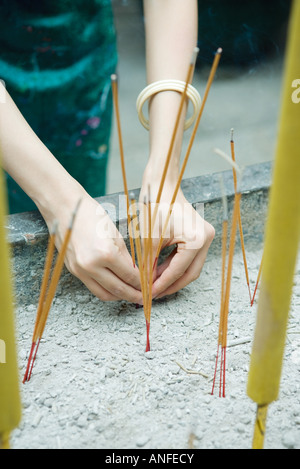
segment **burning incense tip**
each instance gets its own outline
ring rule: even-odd
[[[112,74],[111,77],[111,81],[116,82],[117,80],[117,75],[116,74]]]
[[[217,50],[217,54],[221,54],[223,50],[222,49],[220,46]]]
[[[234,130],[232,127],[230,133],[231,131],[231,141],[233,141],[233,136]]]

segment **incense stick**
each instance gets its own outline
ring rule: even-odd
[[[222,272],[221,295],[221,302],[222,304],[224,300],[225,282],[226,259],[227,233],[228,235],[228,209],[227,198],[225,192],[224,183],[222,175],[221,174],[220,181],[221,189],[222,193],[223,213],[222,236]]]
[[[147,346],[146,351],[150,351],[150,343],[149,339],[150,329],[150,323],[152,304],[152,293],[153,273],[153,269],[152,267],[153,263],[153,259],[152,228],[151,204],[150,186],[148,186],[148,198],[147,202],[148,216],[148,234],[147,232],[148,240],[148,252],[149,260],[147,263],[146,267],[148,274],[148,294],[147,317]]]
[[[148,327],[148,310],[149,297],[148,270],[148,260],[149,244],[148,231],[146,227],[147,227],[147,202],[146,197],[144,197],[143,206],[143,270],[145,290],[145,297],[146,301],[144,306],[144,310],[147,327]],[[149,347],[148,340],[147,342],[147,348]]]
[[[45,299],[47,289],[49,281],[51,268],[53,260],[55,247],[55,240],[57,228],[57,222],[55,222],[52,232],[50,232],[49,246],[46,260],[45,265],[45,269],[44,276],[41,288],[36,320],[36,322],[33,334],[33,342],[37,342],[36,341],[38,337],[37,332],[38,324],[42,314],[42,310]]]
[[[213,383],[212,392],[213,395],[214,390],[219,354],[219,349],[221,346],[220,375],[220,379],[219,396],[225,397],[226,357],[227,339],[229,304],[232,269],[234,251],[235,247],[236,231],[240,218],[240,208],[241,192],[237,182],[237,172],[240,177],[239,184],[241,180],[241,171],[238,165],[236,164],[234,154],[231,158],[225,153],[218,149],[214,151],[222,157],[232,166],[235,192],[234,199],[234,205],[232,219],[228,258],[227,274],[225,292],[224,289],[224,273],[226,241],[227,233],[227,226],[226,222],[227,204],[225,206],[225,193],[222,178],[221,181],[222,185],[221,189],[223,201],[223,212],[224,210],[223,221],[222,248],[222,277],[221,300],[220,317],[218,341],[218,345]],[[231,140],[233,135],[231,129]]]
[[[143,213],[144,217],[143,223],[144,227],[144,242],[143,246],[144,250],[143,257],[143,268],[145,287],[145,293],[146,303],[144,307],[145,318],[146,320],[147,339],[146,348],[146,352],[150,351],[150,339],[149,341],[150,327],[151,305],[150,299],[152,299],[152,287],[150,291],[150,270],[153,270],[149,264],[150,257],[152,258],[152,254],[150,255],[150,250],[152,250],[151,221],[151,210],[149,196],[149,185],[148,188],[148,201],[146,197],[144,197]]]
[[[225,192],[223,178],[221,174],[220,179],[221,191],[222,195],[223,207],[223,212],[222,235],[222,253],[221,286],[220,309],[219,329],[218,336],[218,345],[215,365],[215,369],[211,394],[213,395],[214,391],[217,370],[219,355],[219,349],[222,342],[222,333],[224,325],[224,311],[225,289],[225,284],[226,262],[226,250],[227,246],[228,224],[228,215],[227,198]]]
[[[35,361],[41,338],[42,338],[49,313],[62,270],[64,263],[66,252],[70,239],[76,215],[78,211],[81,200],[80,198],[72,215],[72,216],[64,238],[63,243],[57,258],[47,292],[46,296],[44,298],[42,309],[38,313],[34,334],[35,341],[32,345],[28,363],[23,382],[29,381],[31,376],[33,365]],[[45,275],[49,282],[48,268],[49,266],[47,259],[47,269]],[[41,295],[42,299],[47,286],[43,285],[43,291]],[[53,240],[51,240],[51,248],[52,250],[52,244]],[[51,251],[49,257],[50,259]],[[34,350],[34,357],[33,355]]]
[[[222,396],[225,397],[225,381],[226,359],[227,336],[228,324],[229,303],[231,282],[232,271],[234,251],[235,246],[236,232],[238,221],[238,216],[240,204],[241,193],[237,192],[235,196],[233,216],[232,217],[232,224],[231,228],[230,241],[228,253],[228,259],[227,274],[225,295],[224,299],[223,316],[223,323],[221,340],[222,340],[223,359],[222,361],[223,373],[222,377],[223,381],[222,383]]]
[[[116,117],[118,134],[121,165],[123,182],[124,192],[126,199],[128,225],[131,254],[133,262],[133,266],[135,267],[135,255],[134,246],[131,228],[131,223],[129,205],[129,198],[127,180],[125,167],[125,163],[123,145],[120,118],[118,96],[118,83],[116,74],[112,74],[111,79],[113,98],[115,109],[115,113]]]
[[[251,301],[251,306],[253,306],[254,301],[256,293],[260,279],[261,274],[262,270],[263,259],[263,255],[261,261],[258,274],[255,287],[253,295]]]
[[[148,232],[149,246],[148,250],[149,256],[149,261],[148,265],[149,277],[149,322],[150,320],[151,309],[152,299],[152,291],[153,275],[153,271],[152,267],[153,263],[153,245],[152,228],[153,220],[152,222],[151,205],[151,200],[150,187],[148,184],[148,198],[147,202],[148,216]]]
[[[185,82],[184,90],[181,96],[181,100],[176,119],[173,131],[170,144],[167,155],[161,179],[159,188],[156,199],[156,203],[154,208],[153,217],[153,225],[154,225],[156,218],[158,207],[163,189],[171,157],[180,120],[184,104],[186,100],[188,86],[192,79],[193,74],[196,61],[199,50],[196,46],[193,51],[192,57],[189,66]]]
[[[32,361],[33,353],[36,347],[36,344],[38,339],[37,330],[41,315],[45,299],[46,292],[49,280],[50,272],[53,260],[54,253],[55,247],[55,240],[57,225],[56,221],[53,228],[50,232],[47,251],[45,262],[43,279],[41,286],[39,300],[36,317],[32,340],[32,344],[27,366],[23,380],[23,384],[27,379],[30,372],[30,365]]]
[[[153,296],[149,290],[147,279],[147,253],[148,249],[145,245],[147,241],[144,236],[144,242],[143,251],[141,247],[140,230],[137,212],[136,207],[136,203],[134,199],[131,199],[131,205],[133,213],[132,222],[133,220],[133,229],[138,263],[140,275],[142,293],[143,301],[144,314],[146,322],[147,339],[146,344],[146,352],[150,350],[149,332],[150,328],[150,322],[148,321],[149,315],[149,295]]]
[[[144,296],[144,277],[141,273],[143,268],[142,255],[141,247],[140,232],[138,218],[136,207],[136,203],[135,199],[131,199],[130,202],[131,207],[133,214],[131,218],[133,225],[133,231],[136,248],[136,252],[140,273],[141,283],[142,293]]]
[[[244,241],[243,231],[242,226],[241,213],[239,210],[239,217],[238,221],[239,225],[239,231],[242,250],[243,259],[245,272],[246,280],[248,288],[250,300],[251,303],[251,294],[247,263],[245,250]],[[234,129],[231,129],[231,138],[230,140],[231,152],[232,159],[235,163],[235,150],[233,137],[233,133]],[[237,189],[237,179],[236,170],[234,167],[232,168],[233,172],[234,185],[235,193]]]
[[[257,405],[256,414],[255,425],[254,430],[252,446],[253,449],[263,449],[264,439],[265,437],[266,423],[268,408],[268,404],[261,405],[259,404]]]
[[[231,283],[233,260],[235,245],[237,227],[240,208],[240,204],[241,194],[239,188],[236,189],[234,200],[234,204],[231,227],[228,255],[228,260],[226,282],[225,290],[221,291],[221,300],[220,317],[218,341],[218,345],[212,391],[212,395],[214,391],[217,367],[219,356],[219,349],[221,346],[220,374],[219,396],[225,397],[226,371],[226,358],[227,340],[228,322],[229,304]],[[227,232],[226,220],[224,216],[223,225],[222,248],[222,283],[224,289],[224,280],[223,276],[225,261],[225,257],[226,241],[225,232]]]
[[[45,327],[49,311],[52,303],[62,270],[68,245],[69,243],[73,227],[76,215],[78,211],[81,201],[80,199],[73,213],[72,214],[71,219],[64,238],[63,243],[61,248],[54,268],[52,277],[49,286],[48,294],[45,300],[45,306],[42,313],[41,322],[38,328],[38,333],[40,337],[42,337]]]
[[[216,52],[209,76],[203,98],[200,109],[190,138],[188,146],[182,166],[175,188],[172,199],[170,204],[170,208],[162,231],[157,249],[153,267],[155,267],[162,246],[164,235],[166,231],[167,227],[173,208],[174,203],[177,196],[178,192],[182,179],[192,147],[196,134],[203,112],[208,95],[210,89],[218,66],[221,57],[222,49],[218,48]]]
[[[223,183],[223,179],[221,179],[221,183],[223,191],[222,197],[223,201],[223,212],[222,235],[222,271],[221,290],[220,313],[219,336],[219,343],[223,342],[222,341],[222,333],[224,326],[224,311],[225,293],[225,289],[226,259],[227,242],[228,230],[228,215],[227,200]]]

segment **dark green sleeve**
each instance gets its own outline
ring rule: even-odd
[[[66,168],[85,188],[94,197],[105,193],[106,170],[111,129],[112,101],[110,82],[110,76],[115,70],[117,60],[116,41],[111,2],[107,0],[59,0],[55,1],[5,0],[1,2],[0,29],[0,76],[23,115],[42,141]],[[8,175],[9,200],[11,213],[36,208]]]

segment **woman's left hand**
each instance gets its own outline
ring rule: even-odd
[[[163,234],[161,249],[174,245],[174,249],[171,253],[160,265],[156,265],[153,278],[154,279],[152,292],[153,298],[160,298],[174,293],[183,288],[198,278],[202,269],[210,246],[213,240],[215,233],[213,226],[202,218],[199,214],[186,199],[180,189],[179,189],[170,218],[169,217],[169,210],[174,188],[166,182],[161,200],[158,206],[154,225],[152,226],[153,234],[153,259],[156,259],[160,236]],[[140,201],[142,202],[147,193],[148,184],[145,180],[141,190]],[[155,204],[152,202],[151,206],[152,214],[153,215]],[[152,201],[155,200],[156,194],[151,194]],[[165,224],[168,228],[163,232]],[[169,219],[168,225],[166,225],[166,220]]]

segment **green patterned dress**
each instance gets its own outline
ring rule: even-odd
[[[0,0],[1,23],[0,34],[0,77],[5,83],[7,89],[25,118],[41,140],[74,178],[83,186],[92,197],[105,194],[106,172],[111,128],[112,102],[110,76],[115,70],[117,59],[115,31],[111,4],[110,0]],[[13,213],[35,209],[35,205],[7,174],[7,180],[10,212]]]

